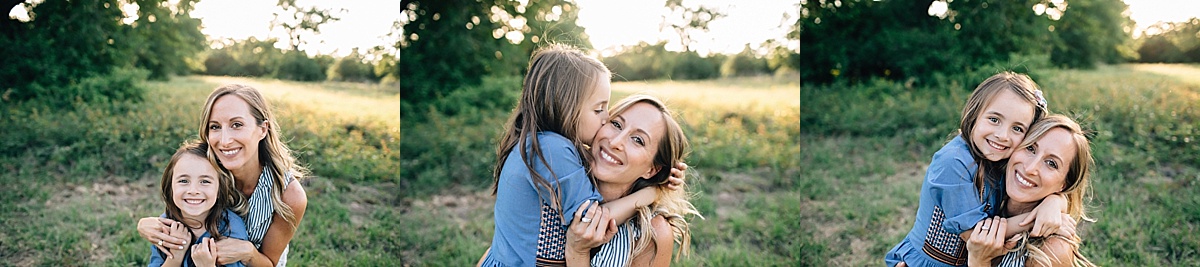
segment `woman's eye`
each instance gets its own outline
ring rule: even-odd
[[[615,120],[611,120],[610,123],[617,129],[621,129],[622,127],[621,123]]]
[[[641,146],[643,146],[645,145],[644,140],[640,137],[635,136],[633,139],[635,143]]]
[[[236,122],[232,124],[232,128],[237,129],[241,128],[243,125],[243,124],[239,122]]]
[[[1032,153],[1033,151],[1034,153],[1034,149],[1033,146],[1029,146],[1025,147],[1025,150]]]
[[[212,124],[208,126],[208,130],[213,131],[215,131],[221,128],[219,126],[215,124]]]

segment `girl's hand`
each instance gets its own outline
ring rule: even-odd
[[[1060,197],[1052,197],[1056,195],[1051,195],[1031,211],[1032,216],[1028,216],[1020,225],[1025,226],[1032,222],[1034,227],[1030,230],[1030,235],[1039,237],[1049,235],[1058,231],[1065,223],[1064,223],[1061,209],[1059,205],[1065,206],[1064,200]]]
[[[608,209],[600,206],[598,202],[585,203],[577,210],[573,220],[567,232],[567,253],[581,256],[588,257],[591,248],[600,246],[609,241],[615,234],[617,228],[614,221],[610,218]]]
[[[688,165],[682,162],[678,162],[670,171],[670,174],[666,182],[667,189],[672,190],[680,190],[684,186],[685,182],[685,176]]]
[[[189,230],[183,223],[177,222],[172,221],[172,222],[168,229],[168,234],[170,238],[176,238],[184,240],[191,240],[191,234]],[[165,251],[168,259],[172,259],[181,260],[186,252],[186,246],[171,246],[167,245],[168,251]],[[174,255],[181,255],[181,257],[174,257]]]
[[[137,224],[137,230],[140,236],[151,243],[157,248],[169,257],[173,256],[167,247],[177,248],[187,245],[188,240],[171,236],[172,224],[177,222],[171,219],[156,217],[146,217],[139,220]],[[161,246],[159,241],[162,241]]]
[[[206,267],[209,266],[216,267],[215,257],[217,248],[215,244],[216,242],[211,238],[206,238],[200,243],[192,246],[191,257],[196,266],[202,266]]]
[[[1003,255],[1008,252],[1005,246],[1005,238],[1007,221],[1005,218],[996,217],[985,219],[977,223],[973,230],[971,237],[966,241],[967,245],[969,261],[968,262],[969,266],[990,266],[992,259]]]
[[[251,259],[260,252],[248,241],[232,238],[225,238],[215,242],[215,248],[214,250],[216,258],[218,264],[223,265],[231,264],[240,261],[245,261]]]

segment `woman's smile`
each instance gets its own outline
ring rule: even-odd
[[[601,146],[598,153],[598,158],[602,159],[608,163],[614,165],[623,165],[623,162],[617,159],[608,150],[603,146]]]

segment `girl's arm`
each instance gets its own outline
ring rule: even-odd
[[[228,264],[239,261],[248,266],[275,266],[290,241],[294,236],[295,230],[279,215],[275,214],[269,227],[263,238],[263,243],[260,249],[256,250],[251,242],[229,238],[218,241],[218,256],[219,264]],[[284,203],[290,207],[295,215],[297,226],[301,223],[307,204],[306,194],[302,186],[297,180],[293,180],[284,192],[282,199]]]
[[[187,241],[180,238],[172,237],[169,233],[171,225],[176,221],[170,219],[159,217],[146,217],[138,220],[137,227],[138,234],[148,241],[152,244],[159,247],[160,251],[168,252],[162,247],[170,247],[177,248],[189,245]],[[163,241],[163,246],[158,246],[159,240]]]
[[[1030,232],[1031,236],[1046,236],[1055,233],[1066,224],[1062,218],[1061,214],[1068,212],[1067,199],[1059,194],[1055,193],[1045,197],[1031,213],[1036,214],[1022,220],[1021,225],[1030,225],[1032,222],[1032,228]]]
[[[649,205],[656,201],[660,193],[659,190],[681,190],[684,183],[685,172],[688,167],[685,163],[679,162],[670,171],[667,183],[663,185],[646,187],[631,194],[603,204],[603,206],[611,211],[610,217],[620,223],[628,220],[633,216],[638,208],[644,207]]]

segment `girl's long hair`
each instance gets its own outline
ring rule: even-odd
[[[577,137],[580,111],[584,108],[582,103],[591,92],[599,79],[608,79],[611,74],[607,68],[597,59],[586,56],[579,50],[563,45],[550,45],[535,52],[532,56],[527,74],[524,79],[520,99],[506,124],[496,152],[497,159],[493,173],[493,196],[497,193],[500,175],[508,156],[514,149],[523,148],[518,150],[540,196],[548,195],[554,209],[562,211],[558,190],[547,180],[555,177],[544,177],[535,170],[534,165],[537,161],[550,168],[540,148],[540,143],[536,135],[544,131],[557,133],[571,140],[582,159],[581,165],[589,168],[590,155]],[[550,169],[550,175],[556,176],[555,170]]]
[[[285,143],[280,139],[281,123],[273,114],[271,107],[266,100],[255,88],[246,85],[236,84],[229,84],[215,89],[208,98],[204,107],[202,120],[199,127],[201,140],[205,144],[209,143],[207,127],[216,100],[224,96],[235,96],[245,101],[249,106],[256,125],[260,127],[267,127],[267,136],[258,145],[259,155],[258,159],[264,168],[270,172],[274,179],[272,181],[271,200],[274,210],[293,228],[297,227],[297,221],[291,208],[283,202],[282,195],[289,175],[299,180],[307,175],[307,169],[299,164]],[[210,150],[207,156],[210,160],[219,163],[216,152]]]
[[[228,222],[225,211],[231,209],[240,214],[244,214],[246,203],[244,196],[238,193],[231,174],[226,170],[212,161],[208,161],[218,173],[218,191],[214,204],[203,222],[189,221],[184,218],[180,209],[173,199],[173,188],[174,168],[184,155],[192,155],[201,158],[207,158],[208,144],[196,141],[186,143],[175,151],[161,177],[161,192],[160,196],[166,205],[164,212],[168,218],[189,225],[194,225],[198,223],[203,223],[205,229],[215,239],[221,239],[223,235],[218,228],[221,222]]]
[[[665,125],[665,132],[658,144],[656,152],[653,158],[653,165],[659,167],[659,171],[648,178],[638,178],[624,195],[628,195],[643,188],[655,186],[659,196],[651,205],[637,209],[635,214],[636,222],[640,227],[631,255],[637,255],[643,252],[656,239],[651,223],[654,216],[664,216],[672,230],[674,242],[680,244],[676,257],[688,255],[690,246],[690,225],[684,215],[695,215],[703,218],[690,201],[691,196],[686,187],[675,190],[668,190],[664,186],[674,165],[684,160],[691,150],[688,140],[682,129],[664,103],[660,100],[654,97],[646,95],[632,95],[620,101],[610,112],[610,116],[615,116],[622,113],[629,108],[638,103],[646,103],[654,106],[659,110]]]
[[[974,89],[963,109],[959,132],[968,146],[972,156],[978,164],[977,172],[973,180],[979,195],[983,198],[985,185],[995,187],[999,181],[988,179],[1000,175],[1007,163],[1007,159],[996,162],[988,161],[971,138],[974,127],[979,117],[983,115],[984,109],[1000,92],[1007,90],[1019,96],[1035,109],[1033,121],[1029,124],[1037,122],[1048,112],[1043,98],[1039,96],[1039,86],[1026,75],[1005,71],[989,77]]]

